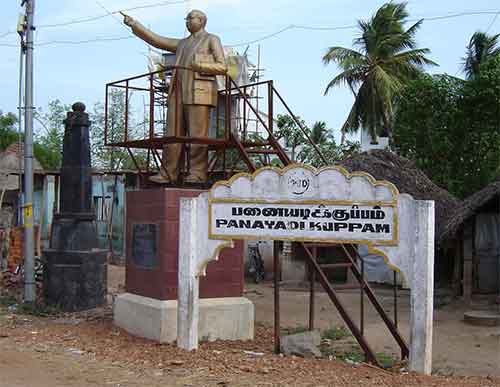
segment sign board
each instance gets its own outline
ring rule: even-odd
[[[410,350],[409,369],[430,374],[432,367],[432,341],[434,270],[434,205],[433,201],[417,200],[406,194],[400,194],[394,185],[386,181],[378,181],[365,172],[350,173],[341,167],[336,166],[317,169],[303,165],[293,164],[282,169],[264,167],[251,174],[238,174],[227,181],[217,182],[208,193],[203,193],[196,198],[180,198],[177,346],[189,350],[197,348],[199,320],[199,277],[206,274],[206,268],[209,261],[217,260],[219,252],[224,248],[232,245],[233,239],[269,239],[339,243],[366,244],[370,252],[383,256],[389,266],[402,273],[411,289],[410,332]]]
[[[157,264],[157,225],[152,223],[136,223],[132,225],[132,260],[135,265],[147,268],[154,268]]]
[[[357,193],[350,187],[350,197],[336,197],[334,184],[339,184],[341,179],[347,180],[347,173],[337,166],[321,170],[319,175],[305,169],[284,170],[281,175],[271,168],[260,170],[252,182],[243,181],[253,178],[246,174],[238,175],[225,184],[220,185],[221,189],[213,188],[209,200],[209,238],[220,239],[264,239],[306,241],[320,241],[354,243],[375,243],[379,245],[395,245],[398,241],[396,188],[387,182],[378,182],[379,192],[360,183],[368,180],[367,176],[354,176],[354,180],[359,179],[357,186],[365,192]],[[275,191],[282,198],[272,197]]]

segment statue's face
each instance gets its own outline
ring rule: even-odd
[[[187,15],[186,19],[186,26],[188,30],[192,33],[195,33],[199,31],[203,28],[203,23],[202,18],[200,14],[196,12],[192,12]]]

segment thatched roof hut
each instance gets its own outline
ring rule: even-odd
[[[351,157],[340,162],[341,165],[351,172],[358,171],[363,171],[368,173],[378,180],[386,180],[393,183],[398,189],[400,193],[406,193],[412,195],[413,198],[419,200],[435,200],[436,238],[436,242],[440,242],[442,233],[447,215],[455,211],[460,204],[459,200],[448,192],[435,184],[420,170],[415,165],[411,160],[401,157],[390,151],[386,150],[372,150]]]
[[[500,196],[500,180],[499,180],[489,184],[489,185],[465,199],[457,209],[449,214],[445,221],[444,226],[440,235],[440,240],[452,239],[466,221],[477,213],[479,209],[485,205],[497,196]]]

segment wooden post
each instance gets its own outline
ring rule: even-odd
[[[469,305],[471,303],[472,293],[472,287],[473,251],[473,243],[474,245],[473,236],[473,220],[468,222],[464,225],[463,237],[463,277],[462,281],[463,287],[463,299],[465,303]]]

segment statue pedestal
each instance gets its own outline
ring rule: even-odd
[[[123,328],[132,334],[163,342],[175,340],[177,335],[177,302],[179,231],[179,198],[184,197],[195,197],[205,191],[197,189],[160,188],[127,192],[126,203],[126,293],[119,296],[116,301],[114,315],[115,324]],[[241,340],[253,338],[254,317],[253,304],[242,296],[244,283],[243,241],[235,241],[235,247],[225,249],[221,252],[219,261],[208,264],[206,277],[200,277],[200,296],[204,305],[200,313],[200,320],[207,323],[200,323],[200,337],[208,337],[212,339],[228,339]]]
[[[123,293],[116,298],[114,309],[114,321],[117,326],[136,336],[142,337],[162,343],[170,343],[177,340],[177,300],[167,300],[163,301],[127,293]],[[251,340],[254,336],[254,307],[251,301],[243,297],[225,297],[223,298],[207,298],[199,300],[199,318],[198,333],[199,337],[209,341],[218,340]]]

